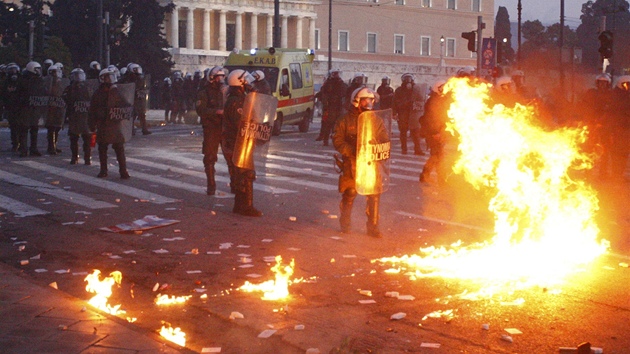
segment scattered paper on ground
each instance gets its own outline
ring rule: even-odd
[[[519,330],[515,328],[505,328],[504,330],[510,334],[512,335],[517,334],[521,334],[523,333]]]
[[[179,220],[167,219],[163,219],[158,217],[154,215],[148,215],[143,218],[134,221],[129,223],[118,224],[113,226],[105,227],[100,228],[99,230],[117,233],[139,231],[147,230],[166,226],[175,224],[180,222]]]
[[[441,344],[437,343],[429,343],[423,342],[422,344],[421,342],[421,347],[430,348],[440,348]]]
[[[270,329],[266,330],[265,330],[258,335],[258,338],[268,338],[274,334],[277,330],[273,330]]]
[[[372,304],[377,302],[374,300],[359,300],[359,303],[364,304]]]

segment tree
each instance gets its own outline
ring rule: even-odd
[[[497,42],[497,48],[501,53],[501,57],[497,60],[505,63],[510,63],[514,61],[514,51],[512,47],[511,40],[512,37],[510,25],[509,15],[506,7],[500,6],[498,9],[495,22],[495,27],[494,31]],[[506,39],[506,42],[503,42],[503,39]]]

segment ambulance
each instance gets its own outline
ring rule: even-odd
[[[315,51],[308,49],[270,48],[263,49],[253,49],[247,52],[233,52],[228,55],[224,67],[228,70],[242,69],[252,73],[256,70],[262,70],[270,86],[272,93],[278,100],[278,105],[273,130],[273,135],[279,135],[283,125],[297,125],[300,132],[307,132],[313,115],[314,101],[314,88],[312,66]]]

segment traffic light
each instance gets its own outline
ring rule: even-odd
[[[476,52],[476,35],[475,31],[471,31],[473,32],[462,32],[461,36],[468,41],[467,47],[469,51],[474,52]]]
[[[613,54],[613,33],[610,31],[606,30],[606,31],[601,32],[598,38],[600,42],[600,47],[598,51],[602,56],[604,58],[611,58]]]

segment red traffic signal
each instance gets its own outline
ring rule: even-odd
[[[613,33],[609,30],[601,32],[598,38],[600,42],[600,47],[598,50],[600,54],[601,54],[603,58],[611,58],[613,54]]]
[[[474,52],[476,52],[476,34],[473,30],[472,32],[462,32],[461,36],[468,41],[467,47],[469,51]]]

